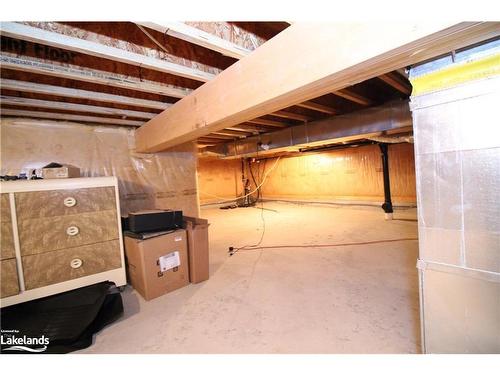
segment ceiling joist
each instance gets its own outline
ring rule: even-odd
[[[114,125],[139,126],[144,123],[141,121],[128,120],[107,118],[103,117],[91,116],[86,116],[70,114],[55,113],[34,111],[21,110],[11,109],[2,109],[2,116],[28,117],[31,118],[41,118],[57,120],[63,120],[70,121],[92,123],[97,124]]]
[[[411,93],[411,85],[400,76],[399,73],[391,72],[392,73],[385,74],[378,77],[380,79],[387,84],[391,86],[402,93],[406,95],[410,95]]]
[[[296,104],[296,106],[312,110],[319,112],[328,114],[333,115],[337,113],[338,112],[334,109],[330,107],[310,101],[306,101],[301,103]]]
[[[0,98],[2,105],[17,106],[48,109],[81,112],[87,112],[97,114],[112,116],[129,117],[146,119],[150,119],[154,117],[154,113],[105,107],[72,103],[55,101],[42,100],[19,97],[7,96],[2,95]]]
[[[207,72],[147,56],[131,52],[121,49],[53,32],[46,31],[38,28],[12,22],[2,22],[1,27],[1,31],[3,35],[13,38],[41,44],[72,51],[110,60],[141,67],[190,79],[203,82],[209,82],[215,75]]]
[[[300,121],[305,122],[309,121],[311,119],[309,117],[304,115],[286,111],[277,111],[270,114],[273,116],[280,117],[288,119],[296,120]]]
[[[83,99],[102,102],[155,109],[164,110],[173,104],[136,98],[99,92],[78,89],[42,84],[32,82],[3,79],[0,82],[0,87],[3,89],[15,91],[71,98],[74,99]]]
[[[169,22],[161,24],[162,25],[150,22],[137,22],[135,23],[141,26],[146,27],[164,34],[166,34],[220,53],[226,56],[232,57],[236,59],[240,59],[248,55],[251,51],[247,49],[208,33],[197,28],[193,27],[181,22]]]
[[[190,89],[161,84],[157,82],[136,79],[136,78],[94,69],[83,68],[75,66],[65,66],[53,63],[38,60],[21,58],[4,55],[0,55],[0,63],[2,68],[18,71],[80,81],[107,86],[156,94],[177,98],[183,98],[193,91]]]
[[[276,127],[281,128],[286,127],[288,126],[284,123],[283,123],[276,121],[264,119],[256,118],[257,119],[248,120],[247,122],[255,124],[267,126],[272,127]]]
[[[393,24],[367,23],[359,24],[311,23],[295,23],[244,58],[222,72],[208,84],[202,86],[148,122],[136,131],[137,148],[141,152],[157,152],[190,141],[205,135],[338,90],[392,71],[480,41],[498,36],[500,31],[494,22],[466,22],[457,24],[449,21],[434,20],[423,24],[401,23]],[[254,84],[257,76],[260,84]],[[357,54],[350,53],[354,47]],[[324,47],[334,45],[334,49]]]
[[[372,100],[371,100],[348,89],[343,89],[332,93],[337,96],[338,96],[355,103],[365,106],[369,106],[373,104]]]

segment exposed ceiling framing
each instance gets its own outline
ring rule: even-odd
[[[163,111],[168,110],[180,100],[187,97],[204,84],[211,84],[216,76],[238,61],[252,55],[253,51],[288,27],[286,22],[241,22],[171,23],[157,24],[146,22],[131,23],[125,22],[26,22],[18,23],[6,22],[1,24],[2,48],[0,59],[1,67],[1,96],[2,116],[40,118],[116,126],[139,127]],[[380,105],[395,99],[407,99],[412,89],[406,77],[398,69],[339,90],[273,110],[197,137],[199,147],[208,147],[226,142],[230,142]]]

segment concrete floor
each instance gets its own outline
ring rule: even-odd
[[[326,248],[293,248],[240,251],[230,258],[227,253],[228,246],[252,245],[259,240],[262,228],[261,210],[256,208],[242,208],[231,210],[204,208],[201,215],[210,220],[210,280],[197,285],[193,284],[146,303],[130,286],[123,293],[125,316],[96,335],[94,345],[80,352],[87,353],[417,353],[420,349],[420,339],[417,271],[417,241],[398,242]],[[417,238],[416,209],[396,211],[394,221],[384,221],[382,210],[374,207],[343,207],[267,202],[263,211],[266,227],[263,245],[343,243],[398,238]]]

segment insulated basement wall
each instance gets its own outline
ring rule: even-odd
[[[263,185],[263,195],[265,199],[280,199],[354,203],[358,202],[382,204],[383,200],[383,181],[380,151],[378,145],[369,145],[360,147],[314,153],[305,153],[295,156],[282,157]],[[235,198],[235,190],[241,195],[241,160],[202,160],[198,169],[200,197],[202,203],[217,201],[213,196]],[[393,202],[401,204],[414,204],[416,200],[414,157],[413,144],[390,144],[389,149],[390,173]],[[266,161],[266,170],[270,169],[277,159],[273,158]],[[256,163],[253,172],[257,171]]]
[[[235,159],[228,160],[212,159],[199,159],[198,167],[197,171],[198,175],[199,193],[201,204],[218,202],[227,199],[233,199],[242,193],[241,170],[241,160]]]
[[[196,148],[191,142],[166,152],[151,154],[134,153],[135,143],[133,129],[84,125],[73,123],[65,123],[46,120],[16,119],[0,119],[1,135],[1,175],[16,175],[29,169],[40,168],[51,162],[73,165],[80,168],[82,176],[117,176],[119,181],[120,201],[122,214],[141,209],[166,208],[183,210],[186,215],[198,216],[199,211],[196,184]]]
[[[424,349],[425,353],[500,353],[500,140],[498,126],[498,105],[500,101],[500,42],[490,48],[479,47],[414,68],[409,73],[414,88],[411,106],[414,126],[419,217],[419,259],[418,264],[421,286],[421,307]]]

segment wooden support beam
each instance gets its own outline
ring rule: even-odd
[[[153,81],[141,80],[131,77],[99,70],[78,67],[73,65],[65,66],[46,61],[40,60],[21,58],[1,54],[0,57],[0,64],[2,68],[7,69],[55,77],[86,82],[124,89],[132,90],[168,96],[176,98],[182,98],[190,94],[193,90],[174,86],[162,84]]]
[[[307,116],[286,111],[278,111],[270,114],[270,115],[284,118],[296,120],[306,122],[310,120],[311,119]]]
[[[225,70],[216,77],[154,118],[136,131],[137,150],[141,152],[154,152],[164,150],[218,130],[239,124],[282,109],[387,73],[404,66],[408,66],[456,49],[495,37],[500,35],[500,29],[496,22],[473,22],[455,23],[437,18],[421,24],[407,22],[382,24],[378,22],[356,24],[299,22],[295,23],[248,55]]]
[[[20,110],[12,109],[2,109],[1,114],[3,116],[26,117],[41,119],[39,118],[47,119],[60,120],[80,122],[85,122],[98,124],[113,125],[139,126],[143,124],[143,121],[138,121],[118,119],[114,119],[101,117],[91,116],[85,116],[69,114],[56,113],[33,111]]]
[[[155,30],[163,34],[166,34],[206,48],[237,59],[240,59],[252,52],[233,43],[181,22],[168,22],[161,25],[150,22],[136,22],[136,24]]]
[[[369,106],[373,104],[372,100],[369,99],[363,96],[358,94],[351,90],[347,89],[344,89],[333,92],[334,95],[338,96],[353,102],[364,106]]]
[[[301,103],[296,104],[296,106],[312,110],[319,112],[328,114],[333,115],[337,113],[338,112],[334,109],[330,107],[310,101],[306,101]]]
[[[19,97],[8,96],[0,95],[0,101],[2,105],[20,106],[27,107],[51,109],[80,112],[85,112],[113,116],[129,117],[146,119],[150,119],[154,117],[154,113],[130,110],[119,109],[107,107],[95,106],[64,102],[60,102],[34,99]]]
[[[15,91],[71,98],[78,99],[83,99],[102,102],[141,107],[164,110],[173,104],[149,100],[134,98],[130,97],[105,93],[71,88],[51,85],[41,84],[33,82],[21,81],[6,79],[2,79],[0,82],[0,88]]]
[[[71,37],[61,34],[47,31],[34,27],[12,22],[2,22],[1,27],[1,34],[13,38],[41,44],[85,54],[93,56],[136,66],[203,82],[207,82],[216,76],[213,74],[196,69],[128,51],[78,38]]]
[[[247,122],[266,126],[282,128],[287,127],[287,124],[286,124],[276,121],[264,119],[257,118],[255,119],[247,120]]]
[[[387,84],[391,86],[402,93],[406,95],[410,95],[412,89],[411,84],[402,77],[398,74],[400,73],[391,72],[377,77]]]

